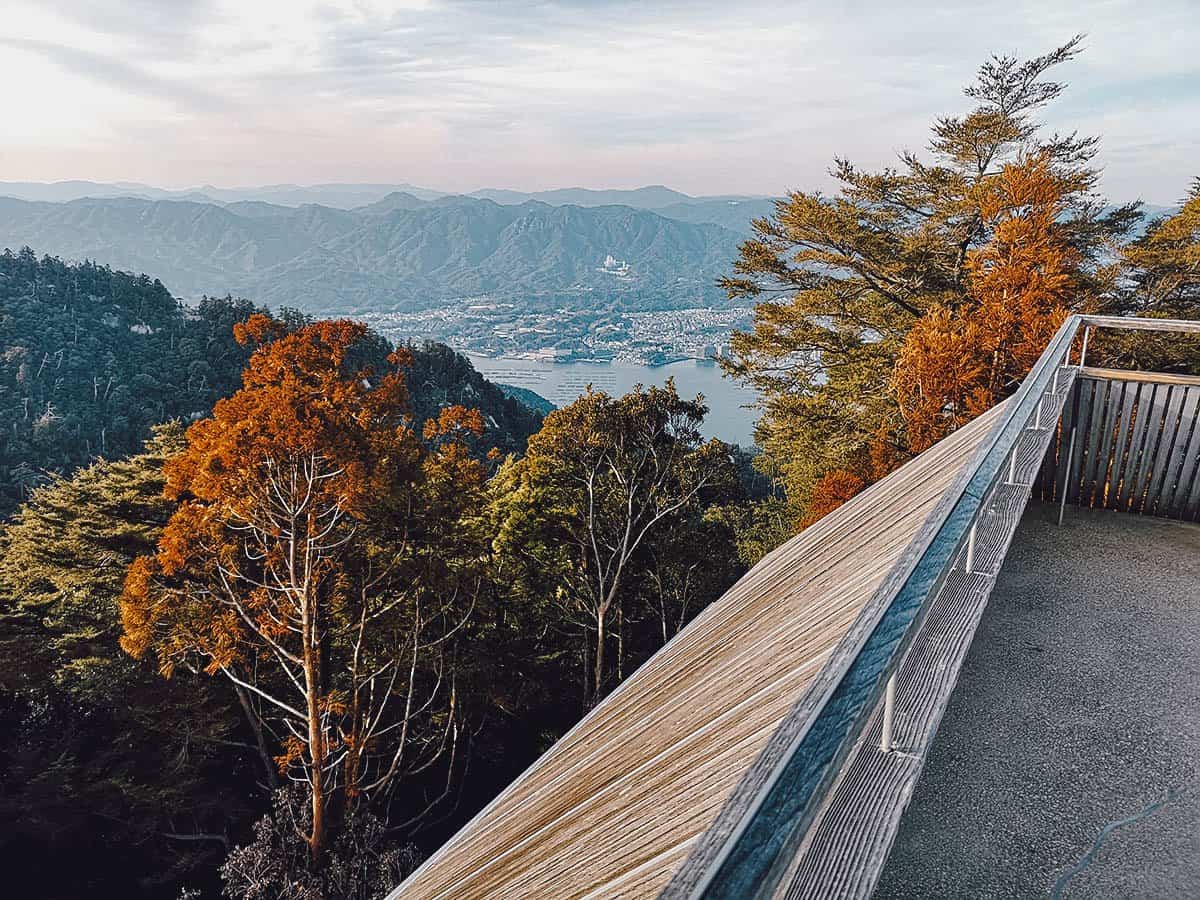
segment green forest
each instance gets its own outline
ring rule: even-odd
[[[477,374],[465,358],[440,345],[393,345],[364,326],[227,297],[185,307],[156,279],[19,251],[0,255],[0,744],[0,854],[19,897],[378,899],[770,550],[1011,393],[1069,312],[1200,318],[1200,180],[1171,215],[1148,221],[1137,204],[1114,207],[1098,194],[1098,138],[1046,133],[1036,114],[1066,89],[1048,73],[1079,53],[1076,40],[1040,58],[988,60],[966,91],[969,109],[934,122],[929,147],[880,172],[835,160],[836,195],[792,192],[755,224],[721,287],[756,304],[752,329],[734,336],[726,373],[756,387],[760,400],[755,449],[704,439],[705,400],[681,395],[672,383],[615,396],[591,390],[563,409],[538,411]],[[1088,359],[1163,371],[1197,371],[1200,347],[1140,337],[1098,341]]]

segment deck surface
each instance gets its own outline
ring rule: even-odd
[[[1200,898],[1200,526],[1113,512],[1069,509],[1062,529],[1052,523],[1058,509],[1032,504],[1011,547],[874,897],[878,898],[965,897]]]
[[[392,894],[391,900],[502,898],[506,900],[577,898],[637,898],[657,896],[720,809],[781,720],[799,698],[869,598],[896,563],[997,418],[994,410],[935,446],[766,557],[545,754]]]

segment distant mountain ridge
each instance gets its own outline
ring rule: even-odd
[[[223,188],[207,185],[178,190],[165,189],[134,182],[99,182],[74,180],[49,183],[0,181],[0,196],[32,201],[67,202],[77,199],[131,197],[146,199],[190,200],[223,204],[253,201],[293,207],[312,204],[348,209],[374,204],[395,193],[407,194],[424,201],[459,195],[463,192],[442,191],[408,184],[334,183],[307,185],[283,184],[241,188]],[[485,188],[461,194],[469,197],[492,200],[503,205],[518,205],[532,200],[549,204],[586,206],[623,205],[641,209],[657,210],[678,204],[704,204],[714,201],[741,200],[748,201],[769,199],[752,195],[694,196],[660,185],[650,185],[632,189],[592,189],[577,187],[537,191]]]
[[[263,303],[320,312],[386,310],[437,306],[449,300],[483,296],[551,306],[581,298],[590,305],[617,302],[631,309],[719,301],[715,279],[728,270],[743,234],[719,225],[681,221],[627,206],[555,206],[533,201],[507,205],[467,196],[445,196],[428,200],[407,192],[393,192],[374,202],[350,210],[312,204],[291,207],[250,200],[219,203],[125,197],[48,202],[0,198],[0,247],[28,247],[66,259],[97,259],[127,271],[153,271],[185,298],[236,293]],[[605,266],[608,256],[625,265]]]

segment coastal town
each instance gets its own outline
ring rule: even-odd
[[[609,361],[662,365],[686,359],[712,359],[727,354],[729,336],[734,330],[745,329],[751,321],[751,306],[710,307],[641,311],[583,309],[563,307],[550,311],[525,309],[518,303],[493,300],[487,297],[474,297],[433,309],[362,314],[371,326],[387,336],[441,341],[461,351],[483,356],[528,359],[550,362]]]

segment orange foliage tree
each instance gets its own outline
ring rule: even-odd
[[[317,322],[287,335],[279,323],[258,314],[236,328],[238,340],[256,345],[239,391],[217,404],[211,417],[190,426],[185,450],[165,465],[167,496],[178,503],[154,555],[139,557],[129,569],[121,604],[124,649],[136,657],[153,651],[165,677],[181,665],[226,677],[253,700],[253,717],[276,747],[279,771],[308,788],[313,824],[304,837],[316,859],[356,798],[389,794],[403,776],[455,757],[460,723],[454,684],[454,643],[473,609],[483,552],[469,521],[482,497],[484,470],[466,451],[465,437],[483,432],[478,412],[451,406],[416,434],[401,368],[407,361],[403,350],[388,357],[391,368],[380,375],[354,367],[354,351],[366,335],[365,326],[348,321]]]
[[[839,468],[828,471],[816,482],[805,506],[806,513],[799,521],[800,528],[805,528],[815,523],[851,499],[870,485],[886,476],[904,461],[906,455],[895,445],[895,437],[885,425],[878,429],[867,450],[854,460],[851,468]]]
[[[969,286],[966,301],[954,309],[935,305],[908,333],[894,369],[893,384],[904,423],[907,448],[918,453],[1010,394],[1023,379],[1071,308],[1080,305],[1082,259],[1061,223],[1074,187],[1069,179],[1058,174],[1044,156],[1034,155],[1004,166],[997,176],[980,186],[979,211],[990,232],[990,240],[967,255]]]
[[[824,474],[815,485],[806,508],[806,514],[800,523],[802,528],[813,524],[839,507],[862,491],[867,485],[866,480],[860,475],[845,469],[836,469]]]

